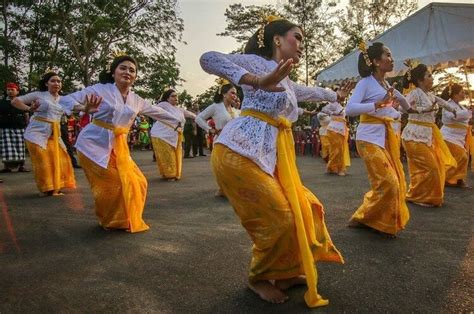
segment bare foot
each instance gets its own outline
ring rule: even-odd
[[[275,283],[275,287],[283,291],[295,286],[303,285],[307,285],[306,277],[302,275],[300,276],[299,276],[287,279],[280,280],[276,280]]]
[[[374,231],[375,231],[380,235],[386,238],[391,239],[395,239],[398,237],[394,234],[392,234],[379,231],[374,229]]]
[[[347,226],[353,228],[371,228],[366,225],[361,223],[354,220],[350,220]]]
[[[438,207],[436,205],[424,203],[418,202],[413,202],[413,204],[415,204],[419,206],[430,208],[434,207]]]
[[[51,194],[53,196],[59,196],[66,195],[62,192],[60,191],[56,191]]]
[[[344,171],[339,172],[337,175],[340,176],[345,176],[348,174]]]
[[[273,303],[283,303],[288,300],[289,297],[286,295],[279,289],[273,285],[268,281],[261,280],[263,281],[258,281],[248,284],[249,288],[253,291],[262,299],[268,302]]]
[[[225,197],[225,195],[221,189],[219,189],[215,192],[214,196],[217,197]]]

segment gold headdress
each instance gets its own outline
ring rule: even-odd
[[[220,78],[215,81],[219,84],[218,93],[219,94],[221,94],[222,90],[222,87],[225,85],[230,84],[230,81],[227,80],[223,78]]]
[[[272,22],[280,20],[283,20],[283,18],[278,16],[272,15],[268,15],[270,16],[262,16],[262,24],[258,31],[257,37],[258,43],[258,48],[262,48],[265,47],[264,38],[264,33],[266,25],[267,25]]]
[[[368,55],[368,49],[366,44],[365,41],[362,40],[359,44],[358,47],[362,54],[364,59],[367,66],[370,67],[372,66],[372,63]]]
[[[115,58],[127,55],[128,54],[124,51],[116,49],[113,49],[109,57],[109,62],[108,60],[107,66],[106,68],[108,72],[110,72],[110,68],[112,63]]]
[[[47,74],[52,73],[58,74],[59,69],[56,67],[47,67],[44,73],[43,72],[43,76]]]
[[[406,74],[407,74],[407,78],[408,82],[410,82],[412,78],[411,75],[411,71],[421,63],[417,60],[410,59],[406,59],[404,63],[404,65],[408,67],[408,70]]]

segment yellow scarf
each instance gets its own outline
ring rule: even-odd
[[[339,117],[334,116],[330,118],[334,121],[343,122],[345,130],[344,131],[344,144],[343,148],[344,158],[344,163],[346,167],[350,166],[351,164],[349,146],[349,130],[347,126],[346,119]]]
[[[400,140],[398,136],[393,129],[392,124],[394,121],[394,119],[387,117],[378,117],[365,114],[360,115],[360,123],[373,124],[384,124],[387,132],[387,145],[388,143],[387,151],[390,156],[399,181],[399,201],[401,207],[406,207],[405,197],[406,193],[406,186],[405,175],[403,170],[403,166],[400,159]],[[400,211],[403,212],[408,212],[408,208],[406,211]]]
[[[113,131],[115,137],[113,147],[113,149],[116,155],[116,161],[118,173],[122,184],[122,191],[127,217],[130,223],[130,232],[134,232],[138,229],[143,230],[143,222],[139,213],[142,213],[142,208],[134,208],[143,202],[139,200],[135,201],[135,198],[140,198],[141,190],[139,183],[133,173],[133,168],[135,164],[131,158],[129,148],[127,142],[127,135],[130,129],[125,127],[119,128],[115,127],[114,125],[100,120],[95,119],[91,122],[100,127]]]
[[[61,172],[60,155],[60,148],[59,144],[60,130],[60,123],[57,121],[52,121],[42,117],[34,116],[33,119],[39,121],[51,124],[52,130],[53,149],[54,159],[53,187],[56,192],[60,190],[61,186],[61,180],[60,176]]]
[[[296,165],[295,151],[290,121],[283,117],[275,119],[264,113],[251,110],[246,110],[241,112],[241,116],[250,116],[263,121],[279,129],[277,140],[277,176],[294,215],[298,244],[307,281],[308,290],[305,294],[305,301],[309,307],[314,307],[323,306],[328,304],[328,300],[323,299],[317,292],[317,274],[313,255],[310,246],[323,246],[316,239],[314,223],[311,207],[307,197],[307,193],[311,193],[302,184]],[[310,196],[316,198],[312,193]]]
[[[424,122],[413,120],[408,120],[408,122],[413,124],[431,128],[433,136],[434,142],[434,148],[437,156],[447,168],[452,167],[456,167],[457,163],[446,144],[439,129],[435,123],[428,122]]]

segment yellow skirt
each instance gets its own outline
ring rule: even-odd
[[[238,154],[221,144],[216,144],[212,152],[211,160],[214,174],[218,184],[232,205],[241,222],[253,241],[253,254],[249,274],[249,281],[289,279],[304,274],[303,266],[300,256],[294,219],[290,206],[277,179],[262,171],[253,161]],[[322,247],[312,247],[314,261],[329,261],[343,263],[342,258],[329,237],[324,221],[324,210],[320,204],[311,204],[313,209],[314,222],[317,240],[322,243]]]
[[[54,142],[52,139],[48,139],[47,148],[43,149],[38,145],[26,140],[25,141],[27,147],[30,155],[36,183],[39,191],[45,193],[43,192],[54,191]],[[76,184],[74,172],[70,158],[66,151],[61,146],[59,150],[60,158],[60,169],[61,167],[60,175],[61,181],[60,188],[75,188]]]
[[[405,201],[400,203],[400,183],[398,178],[390,156],[385,149],[374,144],[363,141],[356,142],[358,152],[360,156],[364,160],[367,170],[369,179],[371,186],[371,190],[365,194],[363,203],[352,216],[351,220],[364,224],[372,228],[385,233],[395,234],[404,228],[409,219],[409,212]]]
[[[325,159],[329,157],[329,153],[330,145],[329,140],[327,135],[322,135],[320,136],[321,146],[321,156],[324,160]]]
[[[428,146],[427,144],[413,141],[403,141],[403,145],[405,149],[408,161],[408,166],[410,181],[406,199],[409,201],[437,206],[439,206],[443,203],[445,179],[446,175],[445,165],[438,158],[433,147]]]
[[[152,142],[160,174],[162,178],[167,179],[180,179],[182,174],[182,162],[183,158],[182,145],[180,145],[176,148],[157,137],[152,137]]]
[[[445,142],[449,149],[452,155],[455,159],[457,163],[457,168],[449,168],[446,173],[446,182],[450,184],[457,184],[459,180],[466,182],[467,172],[468,168],[469,156],[465,148],[447,141]]]
[[[112,151],[107,169],[101,167],[81,153],[78,153],[79,160],[91,187],[93,193],[95,206],[95,211],[100,223],[104,228],[119,229],[124,229],[128,231],[132,228],[134,232],[144,231],[149,229],[148,225],[143,221],[142,216],[147,194],[147,183],[146,179],[138,167],[133,161],[134,175],[139,180],[141,189],[140,195],[134,195],[134,199],[140,203],[140,209],[138,213],[128,213],[125,204],[122,189],[122,185],[116,165],[116,157],[113,151]]]
[[[329,144],[329,160],[327,164],[327,171],[333,173],[337,173],[346,171],[346,166],[344,160],[344,143],[345,139],[344,135],[328,130],[327,132],[327,136]]]

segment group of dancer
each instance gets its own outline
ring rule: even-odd
[[[149,228],[142,218],[147,190],[146,178],[131,158],[126,138],[129,129],[137,115],[145,115],[157,120],[150,133],[162,178],[169,180],[179,180],[182,170],[182,129],[186,118],[194,119],[200,127],[216,135],[211,157],[212,169],[219,187],[218,195],[226,196],[253,241],[252,257],[248,281],[249,287],[264,300],[274,303],[284,303],[288,298],[284,291],[295,285],[308,285],[304,299],[310,308],[329,304],[318,292],[316,262],[323,261],[343,263],[343,257],[332,242],[325,223],[323,206],[316,196],[302,184],[297,168],[291,127],[301,114],[315,114],[298,108],[298,102],[330,102],[319,115],[325,129],[322,134],[323,154],[328,159],[327,172],[344,176],[350,163],[345,116],[360,116],[356,138],[358,152],[366,164],[371,188],[349,222],[354,226],[363,225],[388,235],[394,235],[404,228],[409,218],[407,200],[423,206],[441,206],[445,184],[464,186],[467,171],[468,149],[472,149],[468,122],[473,112],[459,105],[464,96],[461,85],[452,85],[439,98],[430,92],[434,80],[426,66],[419,65],[406,71],[405,83],[417,86],[406,97],[389,85],[384,76],[394,68],[390,49],[379,42],[361,51],[358,66],[361,79],[355,87],[350,81],[334,91],[318,87],[309,87],[295,83],[287,77],[302,56],[304,33],[299,26],[285,19],[270,16],[248,41],[243,54],[205,53],[199,59],[203,70],[229,81],[221,84],[213,104],[198,115],[178,107],[176,90],[165,91],[158,105],[152,105],[130,90],[138,74],[138,65],[133,57],[125,55],[115,57],[108,71],[101,74],[101,82],[65,96],[60,96],[61,81],[57,73],[51,72],[44,76],[39,91],[15,98],[12,104],[18,109],[34,113],[25,135],[39,191],[48,195],[60,195],[63,188],[74,188],[76,183],[72,166],[59,137],[59,118],[76,110],[94,113],[94,120],[81,131],[76,144],[79,159],[93,192],[96,213],[102,227],[138,232]],[[401,141],[407,153],[410,183],[407,190],[400,154]],[[244,97],[240,114],[233,107],[238,100],[236,86],[241,86]],[[443,127],[440,132],[434,121],[440,105],[443,109]],[[400,113],[409,113],[409,123],[400,135]],[[210,128],[205,121],[214,118],[215,128]],[[346,107],[341,106],[352,91]]]

